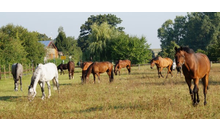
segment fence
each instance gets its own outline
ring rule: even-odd
[[[7,65],[0,65],[0,81],[2,78],[6,78],[4,79],[12,77],[11,70],[11,66],[13,65],[8,64],[10,65],[5,66]],[[31,66],[31,64],[27,64],[29,65],[23,65],[23,75],[32,74],[33,71],[34,73],[34,68],[35,67]]]

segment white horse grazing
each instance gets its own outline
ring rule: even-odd
[[[20,78],[20,89],[22,92],[22,81],[23,67],[20,63],[16,63],[12,65],[12,71],[11,72],[13,76],[14,82],[14,90],[17,91],[18,91],[18,87],[19,83],[16,82],[19,81]]]
[[[28,95],[29,99],[32,98],[32,100],[35,96],[37,92],[36,91],[37,84],[38,82],[41,88],[42,94],[42,99],[46,98],[45,97],[44,89],[45,83],[46,81],[48,88],[48,93],[49,93],[48,97],[49,99],[51,95],[50,82],[52,80],[53,80],[53,84],[56,85],[58,92],[59,94],[59,88],[58,77],[58,73],[57,66],[55,64],[51,63],[48,63],[44,65],[43,64],[39,64],[35,70],[35,71],[31,79],[31,83],[28,89]]]

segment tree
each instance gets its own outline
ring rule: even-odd
[[[108,51],[109,45],[108,45],[111,38],[114,34],[114,32],[116,32],[113,27],[111,27],[107,22],[103,22],[99,27],[99,25],[95,23],[91,26],[92,32],[89,36],[88,42],[89,40],[90,44],[88,48],[89,52],[90,52],[90,56],[94,57],[93,58],[93,60],[104,61],[110,58],[108,54],[111,51]]]
[[[105,15],[107,14],[101,15],[101,14],[96,16],[92,15],[88,18],[88,19],[80,28],[80,34],[78,38],[78,44],[82,51],[85,52],[86,50],[89,46],[89,39],[88,41],[89,36],[92,32],[91,26],[95,23],[98,25],[100,25],[105,22],[107,22],[111,27],[115,27],[117,30],[122,31],[123,31],[124,28],[122,27],[117,27],[117,24],[119,24],[123,21],[121,19],[116,17],[115,15],[109,14]]]
[[[0,28],[1,41],[1,52],[4,52],[4,57],[1,58],[2,61],[7,61],[11,63],[16,62],[26,63],[29,62],[34,61],[35,64],[40,63],[43,61],[43,57],[45,56],[45,50],[43,45],[38,42],[38,34],[35,32],[30,32],[26,29],[21,26],[14,26],[13,24],[9,24]]]
[[[120,59],[127,59],[131,60],[131,62],[135,64],[138,63],[145,63],[149,61],[152,57],[152,53],[150,49],[149,50],[150,45],[147,42],[145,37],[143,37],[139,38],[135,36],[130,36],[123,33],[120,33],[119,36],[118,36],[111,40],[111,50],[112,58],[115,62],[116,61]]]

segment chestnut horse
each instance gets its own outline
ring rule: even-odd
[[[162,73],[163,68],[168,68],[166,79],[168,77],[168,73],[169,75],[170,73],[173,78],[172,72],[173,66],[172,68],[173,62],[170,58],[163,58],[159,56],[160,57],[156,57],[152,59],[150,63],[151,65],[151,70],[153,68],[155,64],[156,64],[158,72],[158,76],[160,79],[160,76],[163,77],[161,71]]]
[[[94,62],[88,61],[90,62],[83,62],[81,65],[82,70],[82,74],[81,79],[83,83],[83,77],[85,77],[86,72],[87,68]]]
[[[189,90],[191,97],[194,106],[198,104],[200,100],[199,97],[198,91],[199,91],[198,85],[199,83],[199,79],[202,79],[203,87],[204,101],[204,105],[208,104],[207,103],[206,100],[206,96],[207,92],[209,79],[210,65],[211,65],[210,62],[209,58],[204,54],[200,53],[193,53],[195,52],[191,49],[187,47],[181,47],[179,48],[175,47],[175,56],[177,67],[178,68],[182,68],[183,74],[184,74],[186,83],[188,84]],[[191,82],[193,78],[194,86],[193,91],[191,87]]]
[[[74,69],[75,67],[74,62],[70,61],[67,63],[67,64],[69,75],[69,79],[74,79]]]
[[[120,74],[120,72],[121,68],[125,68],[126,67],[128,71],[129,75],[131,71],[131,61],[129,60],[119,60],[116,64],[114,70],[115,75],[117,75],[117,71],[119,71],[119,76]]]
[[[94,84],[95,82],[95,76],[98,76],[98,82],[100,82],[100,73],[102,73],[107,72],[107,73],[109,77],[109,81],[112,82],[114,78],[113,75],[114,75],[113,72],[113,64],[107,61],[105,62],[95,62],[90,65],[86,71],[86,73],[83,77],[83,81],[84,79],[85,83],[91,73],[93,74],[94,80]]]

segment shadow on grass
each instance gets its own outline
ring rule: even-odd
[[[0,99],[0,101],[14,101],[21,97],[22,96],[1,96]]]

